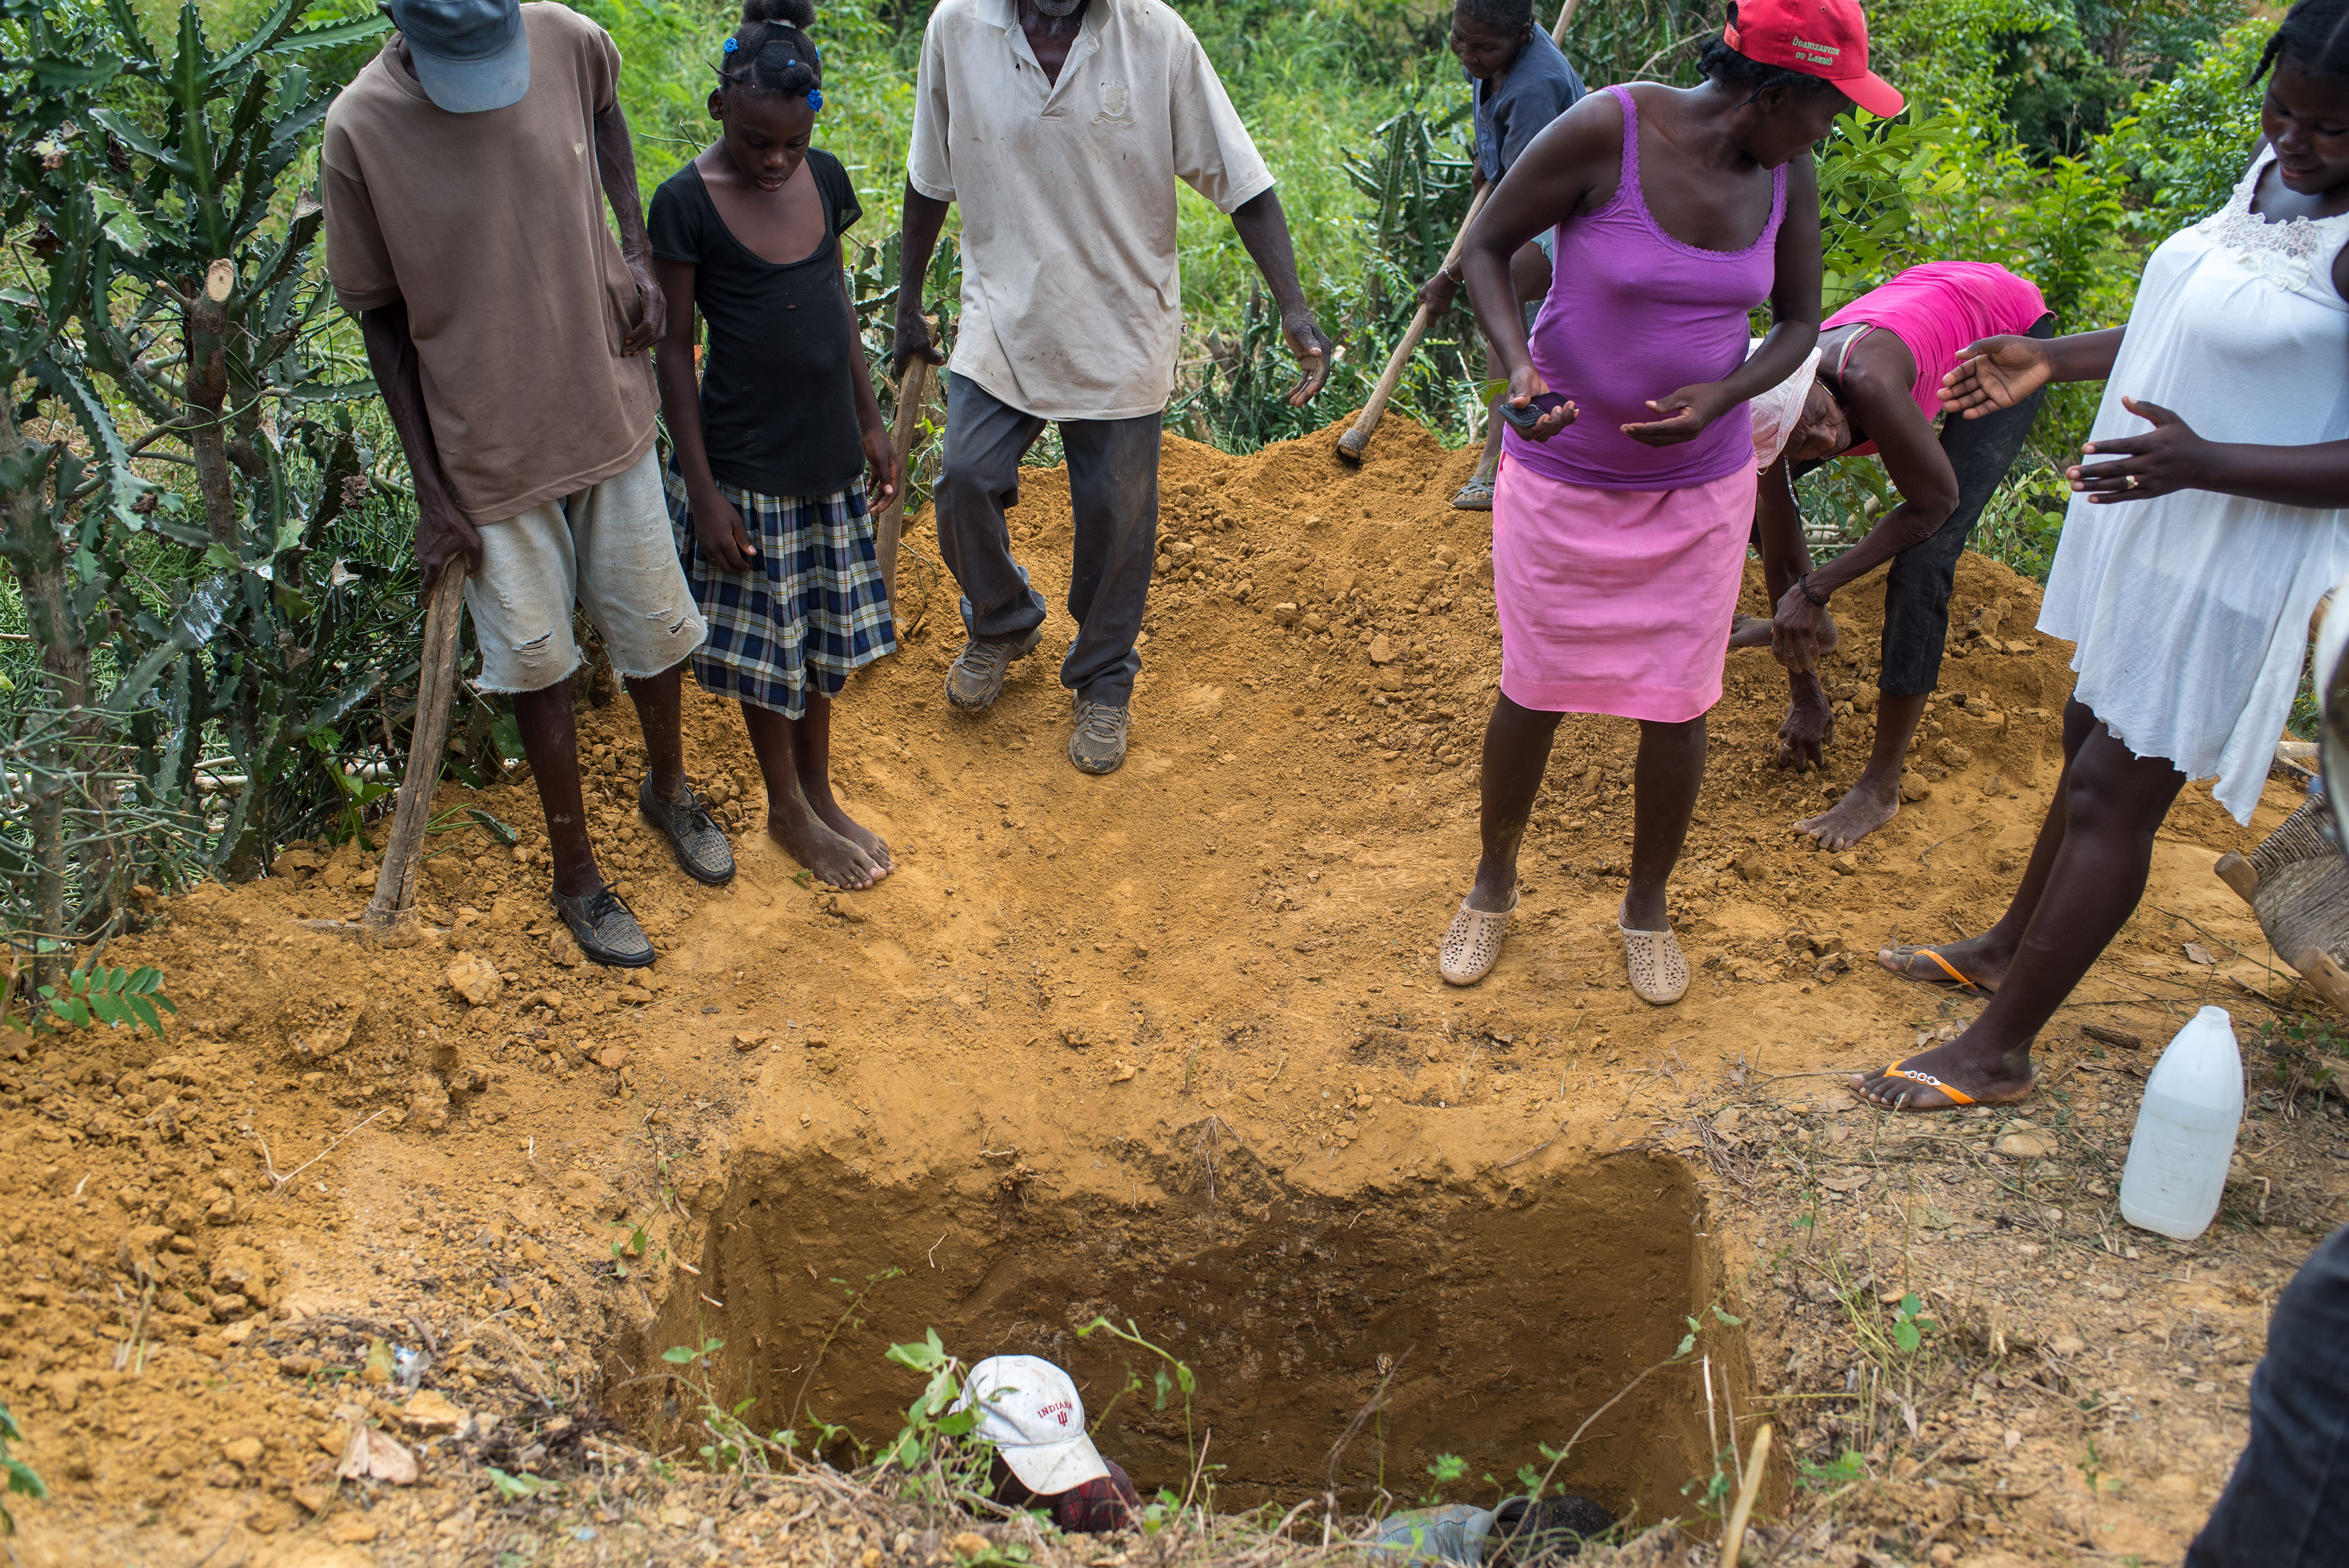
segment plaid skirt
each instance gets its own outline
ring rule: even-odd
[[[696,534],[682,478],[672,468],[666,473],[666,491],[681,563],[698,607],[708,625],[708,639],[692,657],[696,677],[707,690],[801,719],[811,690],[828,700],[838,693],[853,670],[895,650],[894,624],[877,562],[874,535],[862,483],[824,496],[769,496],[720,483],[720,493],[739,512],[759,558],[748,573],[729,572],[707,556]]]

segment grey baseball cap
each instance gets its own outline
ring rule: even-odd
[[[384,8],[402,35],[419,83],[434,105],[453,113],[474,113],[509,107],[525,96],[531,80],[528,42],[518,0],[385,0]]]

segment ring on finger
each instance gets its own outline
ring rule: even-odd
[[[2124,488],[2133,490],[2139,488],[2140,483],[2139,476],[2132,473],[2125,477]]]

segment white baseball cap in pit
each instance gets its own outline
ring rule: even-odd
[[[1081,1397],[1067,1373],[1050,1362],[1029,1355],[989,1357],[971,1368],[964,1393],[952,1408],[958,1412],[978,1402],[982,1415],[971,1437],[994,1446],[1019,1481],[1039,1496],[1053,1495],[1108,1475],[1110,1471],[1088,1435]]]

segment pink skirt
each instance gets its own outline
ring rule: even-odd
[[[1504,458],[1497,479],[1494,507],[1495,596],[1503,642],[1502,692],[1530,711],[1601,713],[1662,723],[1699,718],[1720,700],[1726,649],[1754,516],[1758,477],[1749,465],[1711,483],[1666,492],[1580,488],[1528,472]]]

